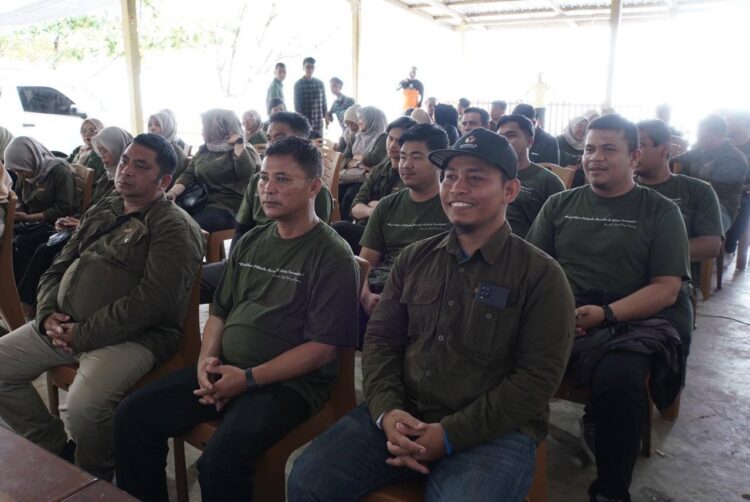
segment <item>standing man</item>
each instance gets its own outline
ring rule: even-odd
[[[270,102],[274,99],[281,99],[285,103],[286,103],[283,90],[283,82],[286,77],[286,67],[284,63],[280,62],[275,64],[274,77],[267,91],[266,102],[266,108],[269,109]]]
[[[537,123],[536,111],[531,105],[522,103],[513,108],[512,114],[519,114],[524,116],[531,120],[535,127],[534,142],[530,150],[529,156],[531,161],[539,164],[544,163],[560,164],[560,157],[559,146],[556,138],[539,127]]]
[[[498,100],[491,103],[490,114],[491,121],[490,122],[490,128],[493,132],[497,132],[498,127],[498,122],[502,116],[504,116],[507,109],[507,101]]]
[[[333,120],[335,116],[340,126],[344,130],[344,115],[347,109],[355,104],[355,99],[346,96],[342,93],[343,81],[337,77],[330,78],[330,89],[333,95],[336,96],[336,100],[332,104],[330,111],[326,115],[326,125],[330,124]]]
[[[310,122],[313,131],[317,131],[322,136],[324,129],[324,120],[327,109],[327,104],[325,88],[323,82],[313,77],[316,61],[313,57],[308,57],[303,60],[303,67],[304,75],[295,83],[294,90],[294,101],[295,111],[307,117]]]
[[[521,190],[515,200],[509,204],[507,211],[507,218],[513,233],[524,238],[539,212],[549,197],[566,189],[558,176],[547,169],[529,160],[529,150],[534,140],[534,128],[532,122],[527,118],[521,115],[507,115],[500,118],[498,133],[507,139],[518,157],[518,178],[521,183]]]
[[[416,77],[417,67],[413,66],[412,65],[408,78],[401,81],[398,88],[403,90],[403,110],[413,109],[421,107],[424,96],[424,87],[421,81],[417,80]]]
[[[585,445],[595,454],[597,477],[588,488],[591,502],[603,500],[631,501],[629,488],[650,401],[646,385],[648,377],[650,394],[659,410],[671,405],[684,383],[685,361],[684,350],[689,344],[693,319],[689,295],[688,240],[679,207],[653,190],[634,184],[633,173],[641,158],[637,127],[617,114],[601,116],[589,125],[582,163],[590,184],[553,195],[546,202],[527,235],[527,241],[556,259],[563,269],[576,297],[576,337],[568,372],[580,384],[590,387],[589,400],[581,426]]]
[[[440,190],[441,204],[454,229],[407,246],[395,261],[381,299],[369,322],[362,359],[365,402],[316,439],[295,462],[288,484],[289,501],[351,502],[384,485],[417,478],[426,481],[425,500],[520,501],[527,495],[534,471],[536,447],[547,434],[550,400],[562,378],[574,333],[574,301],[562,269],[552,259],[510,232],[504,212],[521,187],[516,178],[516,157],[507,140],[485,129],[477,129],[459,139],[452,149],[431,152],[428,159],[445,173]]]

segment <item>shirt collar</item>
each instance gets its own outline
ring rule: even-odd
[[[166,195],[162,193],[161,197],[156,197],[153,201],[139,210],[125,216],[132,217],[138,216],[141,220],[156,204],[166,200]],[[124,215],[124,200],[118,193],[118,196],[112,198],[111,206],[117,216],[119,217]]]
[[[510,224],[506,221],[500,229],[486,242],[479,248],[478,253],[483,260],[492,266],[497,260],[510,238],[511,233]],[[447,252],[455,256],[460,263],[470,260],[472,256],[467,257],[460,245],[455,228],[437,244],[437,248],[445,248]]]

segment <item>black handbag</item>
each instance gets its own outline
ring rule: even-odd
[[[40,229],[46,229],[51,230],[52,226],[45,221],[23,221],[23,222],[14,223],[13,232],[14,235],[22,235],[29,234],[36,231]]]
[[[206,205],[208,201],[208,192],[205,186],[202,183],[194,182],[187,186],[184,192],[176,198],[176,203],[191,215],[193,215],[201,211]]]

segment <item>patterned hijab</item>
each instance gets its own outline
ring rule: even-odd
[[[84,141],[78,151],[77,157],[74,159],[74,163],[79,163],[85,165],[90,155],[93,151],[93,146],[90,146]],[[95,118],[87,118],[82,122],[80,130],[83,138],[83,131],[87,124],[95,129],[97,134],[104,128],[103,123],[99,120]]]
[[[97,154],[103,159],[101,152],[102,147],[106,149],[112,156],[114,160],[114,166],[105,165],[108,180],[113,180],[120,159],[124,151],[133,139],[132,135],[126,131],[118,127],[111,126],[102,129],[92,140],[93,147]]]
[[[359,130],[356,135],[352,150],[353,155],[363,155],[376,142],[377,138],[385,132],[387,125],[387,120],[384,113],[376,107],[370,106],[366,106],[361,109],[360,114],[364,123],[364,128]]]
[[[154,114],[149,117],[149,123],[153,119],[158,123],[161,130],[161,136],[171,143],[175,141],[176,137],[176,123],[175,116],[170,111],[165,109]]]
[[[37,184],[43,181],[52,170],[54,168],[61,165],[69,169],[69,164],[64,160],[56,157],[45,147],[42,144],[30,137],[21,136],[13,139],[6,148],[5,153],[5,164],[8,169],[31,174],[25,181]]]
[[[244,139],[244,134],[241,122],[235,113],[231,110],[217,109],[212,109],[201,114],[203,126],[203,139],[208,150],[214,152],[228,152],[232,150],[234,146],[226,141],[235,134]]]
[[[4,162],[4,153],[5,149],[14,137],[12,133],[7,129],[3,127],[0,127],[0,162]]]

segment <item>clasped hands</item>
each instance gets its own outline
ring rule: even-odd
[[[429,474],[429,470],[426,464],[436,461],[445,456],[444,429],[440,423],[424,423],[403,410],[394,409],[384,414],[381,423],[382,428],[387,438],[387,448],[392,457],[386,460],[387,464],[397,467],[406,467],[422,474]]]
[[[54,312],[43,320],[42,328],[45,334],[51,338],[53,346],[72,354],[75,351],[73,347],[77,330],[78,323],[74,322],[70,322],[71,318],[67,315],[59,312]]]
[[[221,365],[218,357],[208,357],[198,362],[197,373],[199,388],[194,391],[195,395],[199,397],[199,402],[205,405],[214,406],[217,412],[225,408],[232,398],[244,392],[247,385],[247,379],[245,375],[245,371],[240,368],[229,365]]]

